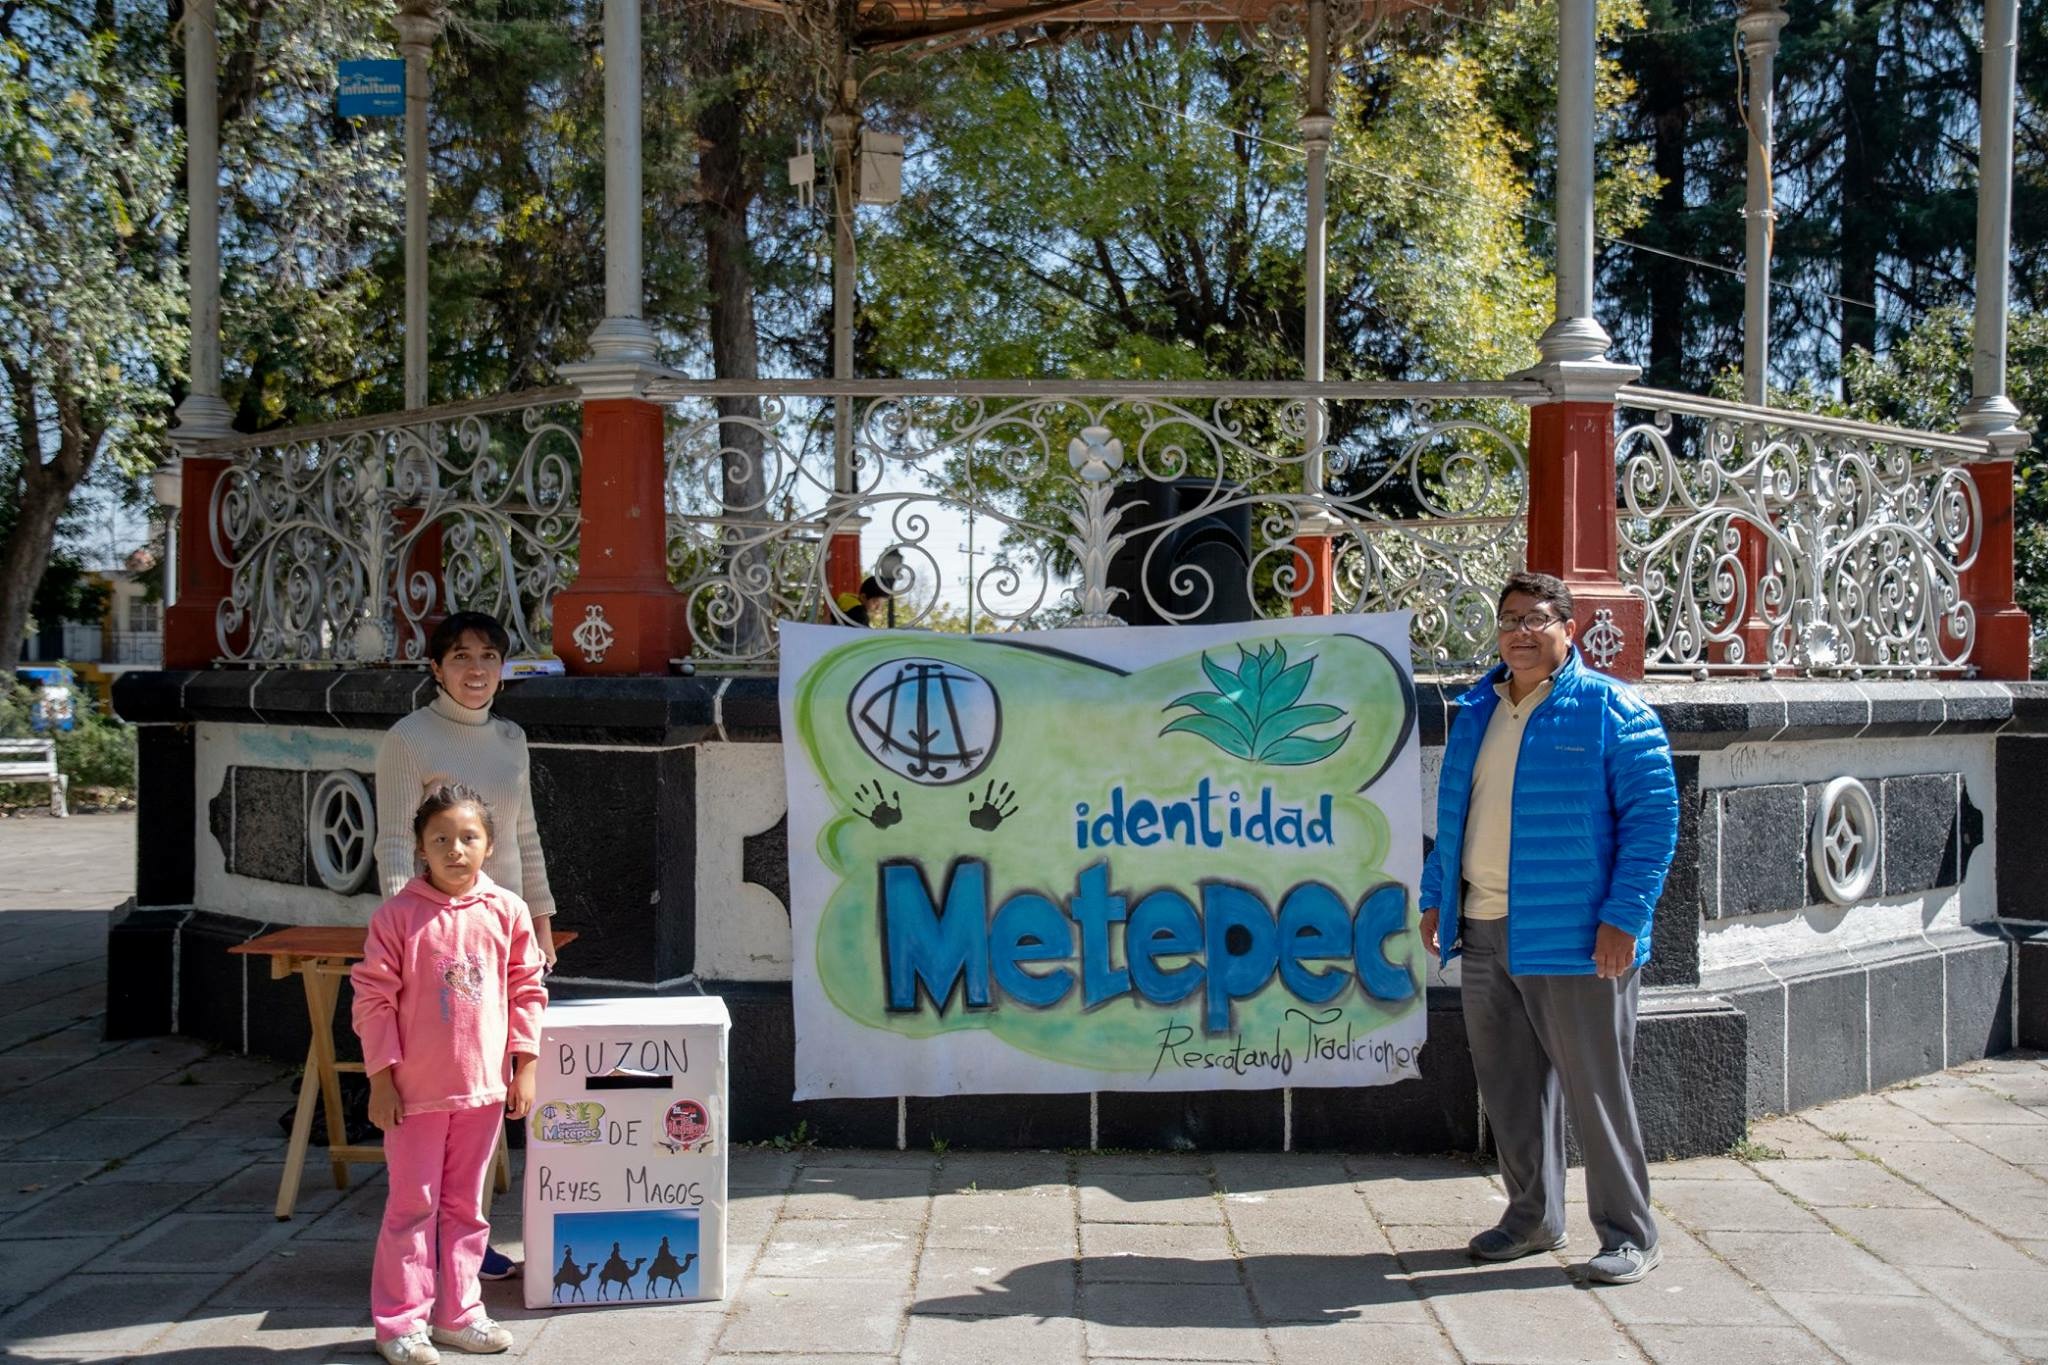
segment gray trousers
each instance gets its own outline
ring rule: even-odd
[[[1647,1164],[1630,1082],[1640,970],[1632,969],[1618,981],[1591,975],[1513,975],[1508,970],[1508,920],[1461,921],[1463,1012],[1479,1087],[1510,1203],[1499,1226],[1518,1239],[1554,1239],[1564,1233],[1565,1142],[1563,1098],[1568,1104],[1584,1158],[1590,1219],[1604,1250],[1627,1244],[1648,1251],[1658,1235],[1650,1206]]]

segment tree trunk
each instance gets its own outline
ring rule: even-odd
[[[715,375],[721,379],[752,380],[759,378],[759,353],[747,218],[755,177],[746,157],[744,97],[730,86],[698,112],[699,171],[709,293],[709,322]],[[756,397],[720,398],[723,508],[728,518],[764,523],[768,519],[766,449],[759,423],[762,407]],[[744,658],[767,648],[773,565],[761,542],[762,531],[728,526],[730,550],[724,570],[734,592],[729,604],[737,609],[719,645]]]
[[[1880,144],[1882,100],[1878,89],[1881,53],[1879,19],[1884,0],[1856,0],[1844,50],[1843,137],[1839,201],[1840,292],[1846,301],[1840,305],[1842,349],[1845,356],[1851,348],[1877,349],[1878,320],[1875,310],[1863,305],[1876,302],[1882,232],[1895,206],[1883,203],[1877,179],[1886,157]]]
[[[25,466],[17,515],[0,552],[0,686],[10,685],[22,652],[23,639],[31,603],[51,557],[58,522],[79,479],[68,480],[56,464],[37,465],[35,451],[25,453]]]

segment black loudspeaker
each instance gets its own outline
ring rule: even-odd
[[[1141,480],[1118,486],[1110,505],[1123,510],[1114,532],[1129,537],[1108,565],[1107,586],[1124,590],[1109,611],[1131,625],[1200,624],[1246,621],[1257,617],[1248,579],[1251,557],[1251,506],[1246,502],[1194,517],[1164,532],[1153,529],[1202,507],[1204,503],[1234,496],[1239,490],[1205,479]],[[1188,569],[1177,591],[1174,576],[1176,569]]]

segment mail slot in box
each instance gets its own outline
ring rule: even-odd
[[[524,1185],[525,1305],[530,1308],[609,1303],[723,1299],[726,1237],[727,1047],[729,1016],[722,1000],[711,997],[657,997],[551,1002],[542,1021],[535,1108],[529,1122]]]

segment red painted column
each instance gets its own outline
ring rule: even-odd
[[[828,600],[819,617],[824,623],[835,623],[840,619],[833,609],[846,594],[857,594],[864,577],[861,554],[861,533],[856,529],[835,531],[827,538],[826,589]]]
[[[1308,577],[1307,588],[1292,600],[1292,611],[1296,616],[1333,614],[1334,606],[1334,582],[1336,537],[1329,534],[1303,532],[1295,537],[1292,546],[1296,558],[1294,567]]]
[[[415,579],[423,575],[434,584],[432,606],[418,622],[424,640],[442,619],[456,609],[456,604],[449,602],[443,594],[444,527],[438,522],[424,528],[410,545],[403,568],[403,577],[396,586],[398,607],[395,624],[403,631],[407,605],[419,602],[411,587]],[[418,527],[425,514],[423,508],[401,507],[394,512],[395,534],[401,539]],[[405,643],[402,638],[394,642],[397,653],[403,657]]]
[[[1975,562],[1962,574],[1962,593],[1975,611],[1975,642],[1969,658],[1984,679],[2025,680],[2031,674],[2031,624],[2027,613],[2016,604],[2014,593],[2014,462],[2002,459],[1970,465],[1970,474],[1976,484],[1981,506],[1982,534]]]
[[[182,485],[178,515],[177,601],[165,612],[163,655],[166,669],[203,669],[211,666],[224,653],[216,628],[218,610],[231,591],[231,570],[216,555],[210,524],[215,489],[230,465],[227,459],[186,455],[181,459]]]
[[[663,437],[665,410],[661,405],[634,398],[592,398],[583,403],[583,422],[580,550],[577,577],[553,602],[553,646],[569,672],[581,674],[652,675],[668,673],[670,660],[687,656],[690,645],[686,603],[668,580]]]
[[[1735,624],[1743,647],[1742,661],[1747,667],[1762,666],[1768,656],[1770,629],[1763,616],[1761,600],[1761,588],[1766,575],[1769,553],[1769,541],[1752,525],[1745,522],[1738,524],[1737,568],[1745,585],[1744,618],[1739,622],[1724,621],[1722,625]],[[1712,654],[1718,661],[1729,662],[1732,655],[1726,645],[1713,646]],[[1731,603],[1730,614],[1736,610]]]
[[[1644,603],[1623,588],[1618,578],[1614,448],[1614,405],[1607,401],[1555,401],[1533,407],[1530,428],[1527,568],[1560,577],[1573,592],[1580,650],[1588,664],[1625,680],[1641,680],[1644,662]]]

